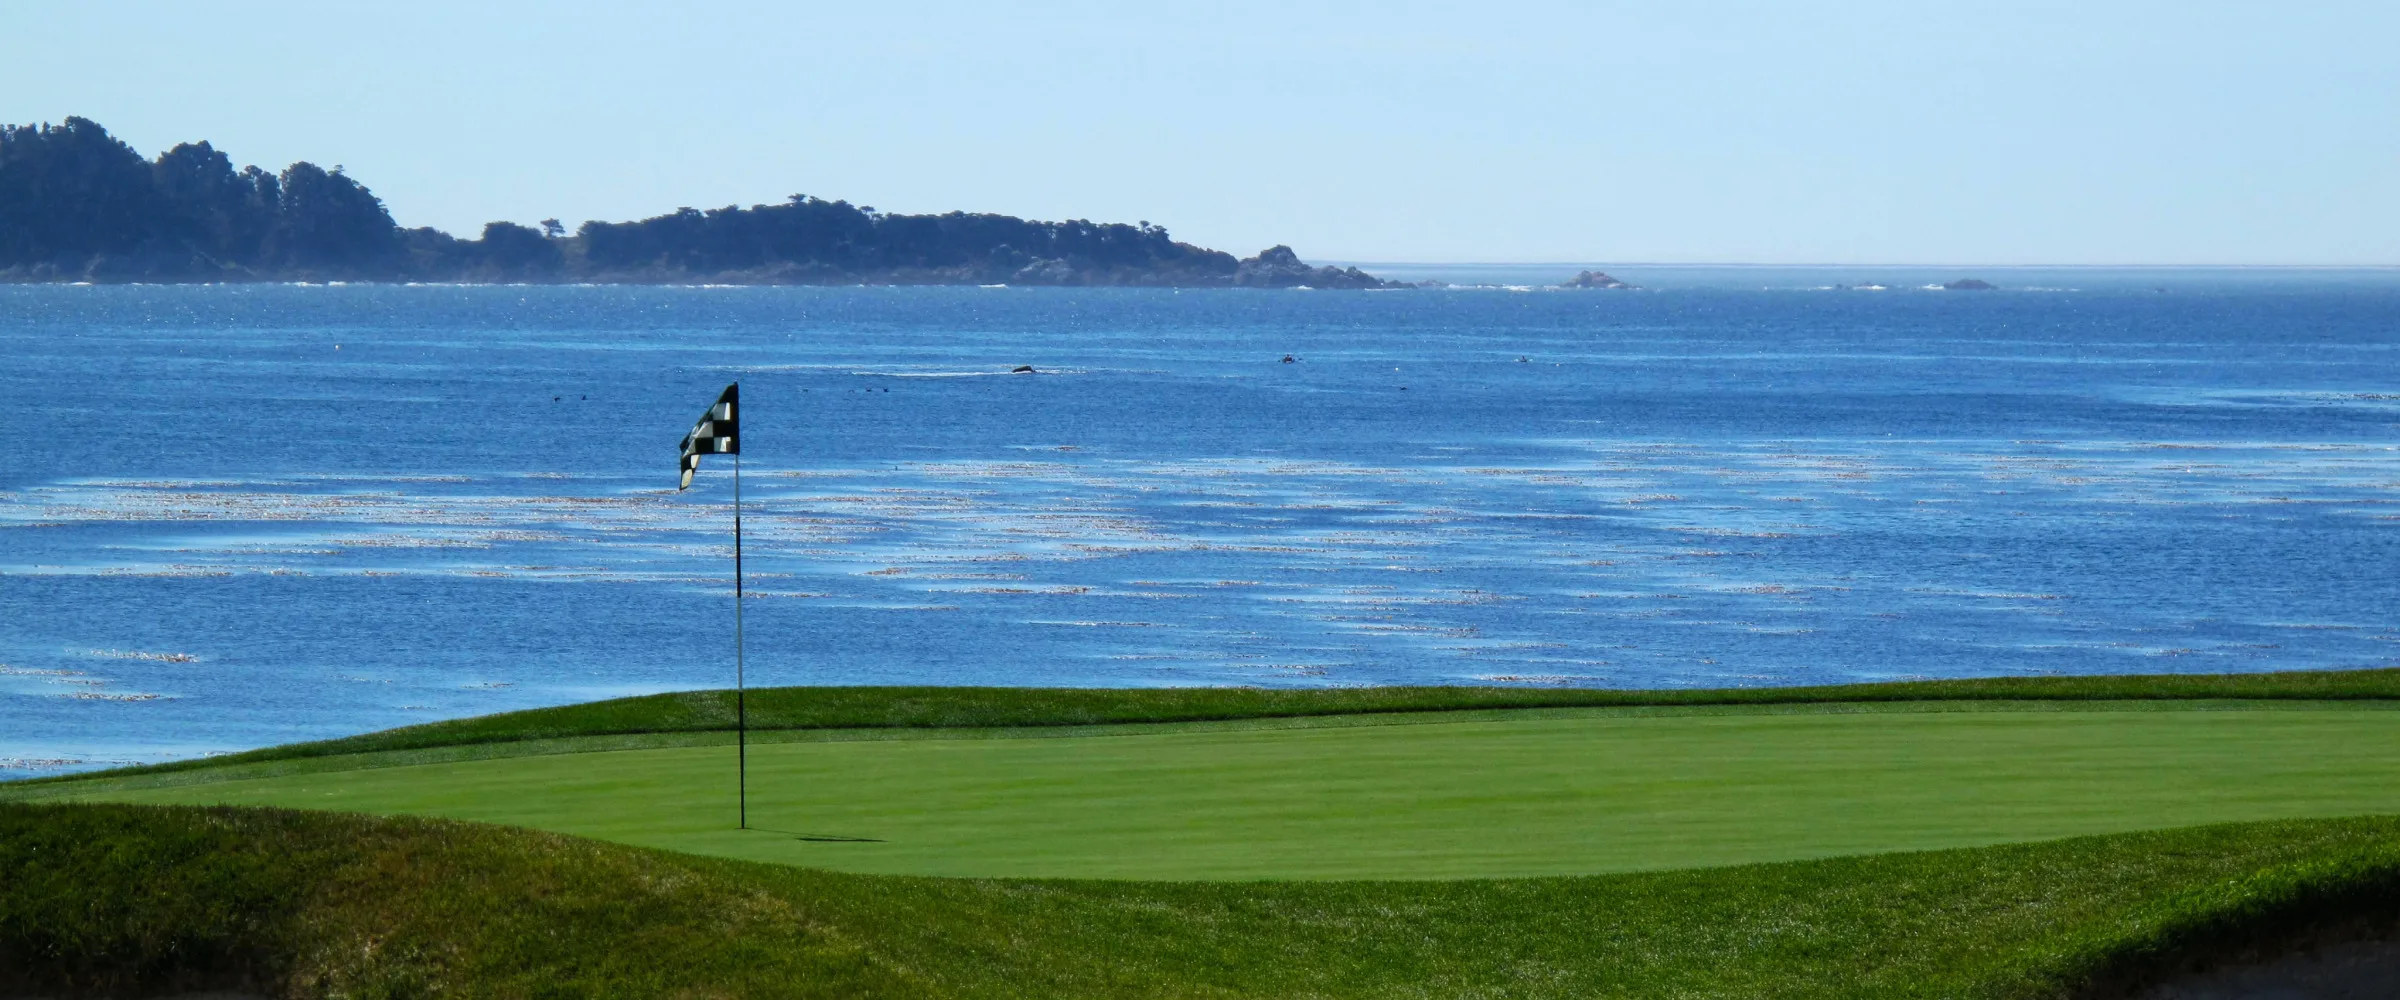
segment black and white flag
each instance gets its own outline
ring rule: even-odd
[[[688,488],[699,465],[701,456],[708,454],[739,454],[737,383],[725,388],[720,396],[684,438],[681,447],[679,490]]]

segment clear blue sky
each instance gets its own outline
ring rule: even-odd
[[[2400,264],[2400,3],[2073,2],[1144,4],[414,3],[10,3],[0,8],[0,120],[97,119],[145,153],[206,137],[244,164],[339,163],[381,195],[401,222],[472,234],[485,220],[614,219],[809,193],[900,211],[970,210],[1167,224],[1180,238],[1245,253],[1281,241],[1318,260]]]

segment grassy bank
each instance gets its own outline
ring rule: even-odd
[[[293,996],[1190,997],[2049,997],[2233,940],[2252,940],[2365,910],[2388,915],[2400,893],[2400,820],[2352,819],[2210,827],[1975,849],[1618,876],[1441,882],[1236,883],[964,880],[852,875],[688,857],[499,827],[272,810],[0,805],[0,973],[8,989],[119,989],[247,985]]]
[[[2187,700],[2400,700],[2400,668],[2375,670],[2244,674],[1994,678],[1824,686],[1678,690],[1530,689],[1492,687],[1394,687],[1282,690],[1233,688],[1099,689],[935,687],[799,687],[754,689],[746,694],[748,723],[754,730],[781,730],[1054,727],[1538,708],[1778,705],[1911,702]],[[726,731],[735,726],[735,695],[717,689],[635,697],[437,722],[338,739],[283,745],[214,758],[117,770],[117,774],[169,771],[225,764],[533,740]]]

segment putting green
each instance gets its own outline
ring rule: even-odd
[[[752,831],[733,831],[731,747],[690,747],[536,756],[257,778],[74,795],[95,800],[266,805],[441,816],[521,825],[668,849],[865,872],[949,875],[1158,878],[1432,878],[1598,873],[1973,845],[2240,820],[2400,812],[2400,711],[2327,707],[2298,710],[1891,711],[1861,714],[1751,712],[1654,716],[1592,711],[1493,721],[1235,731],[1166,727],[1143,733],[1016,739],[924,738],[754,745],[750,751]]]

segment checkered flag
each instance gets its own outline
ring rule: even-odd
[[[683,440],[681,446],[679,491],[688,487],[699,467],[701,456],[707,454],[739,454],[737,403],[738,382],[726,387],[716,401],[704,414]]]

